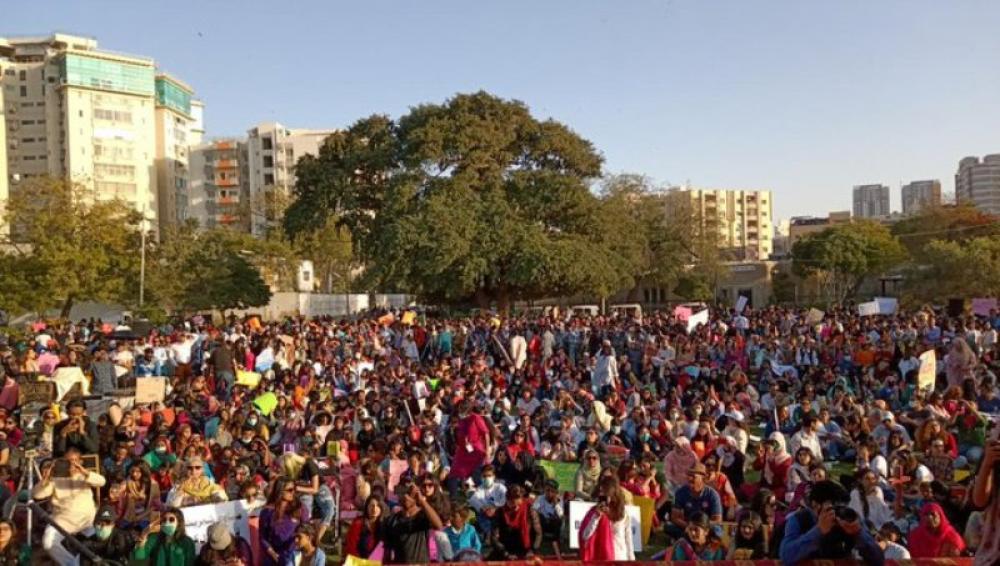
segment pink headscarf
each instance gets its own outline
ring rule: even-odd
[[[691,443],[687,437],[680,436],[674,441],[676,446],[666,455],[664,463],[664,473],[669,482],[675,485],[680,485],[684,483],[688,472],[694,464],[698,462],[698,457],[691,447]]]

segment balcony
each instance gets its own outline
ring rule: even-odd
[[[234,169],[238,167],[237,160],[233,159],[219,159],[214,162],[214,167],[217,169]]]
[[[224,141],[219,141],[214,143],[214,150],[223,150],[234,149],[236,145],[232,142]]]
[[[236,178],[215,178],[213,184],[219,187],[234,187],[239,185],[239,180]]]
[[[234,205],[239,203],[239,197],[229,196],[227,197],[219,197],[216,201],[218,205]]]

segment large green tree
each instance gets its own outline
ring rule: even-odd
[[[316,157],[306,156],[297,163],[295,200],[286,213],[285,230],[292,236],[322,227],[334,214],[351,235],[356,255],[364,262],[369,282],[384,289],[407,290],[432,301],[494,303],[506,310],[513,300],[583,292],[606,295],[631,282],[632,269],[624,255],[614,253],[600,201],[590,190],[590,183],[600,175],[602,160],[591,144],[559,122],[535,120],[525,105],[480,92],[458,95],[444,103],[419,105],[397,120],[373,115],[328,138]]]
[[[192,222],[166,231],[152,253],[146,278],[149,300],[170,311],[186,313],[216,309],[221,310],[262,306],[269,302],[272,293],[261,275],[261,269],[255,263],[264,257],[255,252],[250,238],[225,229],[200,231]]]
[[[906,271],[906,289],[908,297],[922,301],[944,301],[953,297],[995,297],[1000,295],[1000,237],[979,237],[968,240],[934,240],[927,244],[921,252],[922,261]]]
[[[862,221],[838,225],[796,241],[792,248],[793,272],[801,277],[816,277],[824,290],[827,297],[839,303],[855,295],[865,278],[877,275],[902,263],[907,257],[906,250],[885,226],[875,222]]]
[[[142,216],[123,201],[95,201],[91,192],[80,186],[61,179],[45,177],[32,177],[21,182],[10,194],[3,220],[9,229],[0,248],[0,306],[12,312],[37,311],[59,308],[63,317],[67,317],[77,301],[97,301],[133,304],[137,297],[140,243],[139,224]]]

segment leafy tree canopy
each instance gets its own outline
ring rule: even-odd
[[[591,144],[558,122],[533,119],[526,105],[480,92],[458,95],[444,103],[417,106],[396,121],[384,116],[370,116],[329,137],[316,157],[306,156],[297,163],[295,200],[286,213],[283,227],[290,236],[319,228],[334,214],[351,234],[356,255],[366,266],[366,275],[373,285],[415,292],[429,300],[451,302],[474,300],[483,305],[495,301],[504,309],[512,300],[582,292],[608,294],[630,282],[632,253],[626,256],[611,252],[629,243],[609,240],[608,222],[602,215],[602,203],[589,189],[591,182],[600,175],[602,160]]]
[[[959,204],[931,207],[923,210],[918,214],[895,223],[891,230],[893,235],[897,236],[917,263],[922,263],[929,259],[925,252],[928,245],[935,240],[961,242],[980,237],[1000,235],[1000,218],[982,211],[969,204]]]
[[[132,304],[137,296],[134,283],[138,281],[140,240],[139,227],[141,215],[123,201],[95,201],[87,189],[64,180],[45,177],[31,177],[10,192],[3,221],[11,230],[0,252],[0,305],[12,312],[32,311],[43,312],[52,308],[60,308],[63,318],[67,316],[76,301],[99,301]]]
[[[1000,295],[1000,237],[979,237],[963,241],[935,240],[926,245],[922,252],[923,262],[910,268],[906,275],[906,289],[909,297],[924,301],[944,301],[953,297],[995,297]]]

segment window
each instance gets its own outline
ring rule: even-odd
[[[263,158],[263,163],[264,167],[269,168],[273,168],[274,164],[274,161],[272,156],[266,155]]]
[[[94,110],[94,118],[104,120],[127,123],[132,123],[132,113],[128,111],[112,110],[98,108]]]
[[[273,149],[273,142],[271,136],[261,137],[262,145],[262,149],[269,150]]]
[[[24,81],[26,80],[26,70],[21,70],[19,73],[19,80]]]
[[[100,163],[95,165],[95,174],[99,177],[120,177],[130,179],[134,179],[135,173],[135,167],[133,166],[110,164]]]
[[[26,126],[29,125],[33,125],[35,124],[35,120],[22,120],[21,124]]]
[[[13,68],[9,68],[5,70],[4,74],[8,76],[14,76],[16,73],[14,69]]]
[[[19,90],[21,98],[22,97],[27,97],[28,95],[27,91],[27,87],[22,85]]]
[[[274,175],[270,173],[266,173],[264,176],[264,184],[267,185],[274,185]]]

